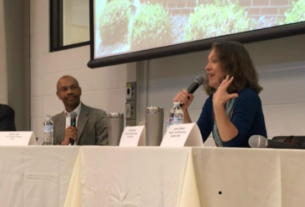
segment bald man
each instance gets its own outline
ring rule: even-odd
[[[82,93],[81,88],[77,80],[71,76],[63,76],[58,80],[57,85],[57,90],[56,94],[61,101],[63,102],[65,109],[62,113],[55,115],[52,119],[54,123],[54,144],[69,145],[74,142],[74,144],[79,145],[108,145],[108,121],[106,112],[102,110],[89,107],[83,104],[80,99]],[[76,127],[70,126],[71,118],[70,116],[72,112],[77,112],[76,123]]]

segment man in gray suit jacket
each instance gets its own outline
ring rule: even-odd
[[[74,143],[74,142],[78,145],[108,145],[108,120],[106,112],[102,110],[89,107],[81,103],[80,99],[81,93],[81,89],[76,79],[70,76],[64,76],[58,80],[57,85],[57,93],[58,98],[62,101],[65,107],[65,111],[52,117],[54,124],[54,144],[68,145]],[[76,127],[70,126],[70,122],[71,118],[70,116],[71,112],[77,112],[76,123]]]

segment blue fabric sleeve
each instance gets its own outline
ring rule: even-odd
[[[202,109],[202,111],[199,118],[197,122],[197,124],[200,130],[203,141],[204,143],[210,134],[212,130],[211,119],[211,114],[213,110],[212,107],[212,100],[210,96],[206,101]]]
[[[233,113],[232,116],[231,121],[238,131],[238,135],[231,140],[226,142],[223,142],[224,146],[229,147],[241,146],[245,139],[248,139],[247,135],[251,127],[255,117],[255,113],[258,105],[260,105],[260,102],[258,98],[251,96],[241,96],[236,99],[236,103],[233,109]]]

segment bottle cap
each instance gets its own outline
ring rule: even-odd
[[[124,118],[124,114],[122,113],[114,112],[110,112],[112,113],[108,113],[108,118]]]

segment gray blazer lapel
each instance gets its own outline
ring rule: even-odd
[[[87,107],[83,104],[81,106],[81,110],[80,114],[78,118],[77,129],[77,144],[79,144],[81,135],[83,131],[83,129],[84,129],[89,118],[88,115],[89,115],[89,111]]]
[[[57,119],[54,123],[54,131],[55,133],[54,138],[58,140],[54,140],[55,144],[57,144],[63,141],[64,140],[65,132],[66,122],[66,118],[64,114],[64,112],[62,112],[57,118]]]

